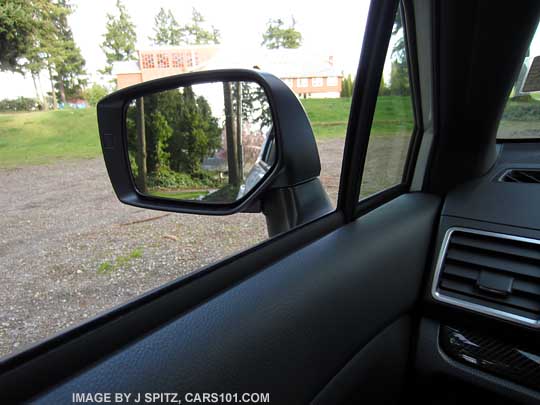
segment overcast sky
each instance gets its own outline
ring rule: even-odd
[[[365,25],[369,8],[369,0],[335,0],[320,2],[305,0],[272,0],[268,2],[239,0],[123,0],[136,27],[138,48],[150,46],[149,36],[153,35],[154,17],[161,7],[172,10],[180,24],[190,21],[192,7],[196,7],[209,23],[220,29],[224,48],[234,47],[248,51],[259,48],[267,21],[271,18],[283,18],[289,20],[293,15],[297,22],[297,29],[303,34],[303,48],[309,52],[316,52],[323,55],[334,56],[337,67],[348,73],[354,73],[358,62]],[[83,54],[91,80],[97,80],[96,72],[105,65],[104,55],[99,46],[102,41],[105,30],[106,14],[115,12],[115,0],[71,0],[76,9],[69,19],[75,39]],[[24,79],[20,74],[0,73],[1,98],[13,98],[19,96],[35,97],[31,78]],[[540,55],[540,36],[536,35],[531,48],[531,56]],[[45,90],[50,90],[50,83],[47,87],[47,76],[42,76],[42,85]]]
[[[154,17],[161,7],[172,10],[180,24],[190,21],[192,8],[195,6],[208,22],[220,30],[223,47],[237,47],[247,51],[260,47],[263,32],[269,18],[283,18],[289,21],[292,14],[297,22],[296,28],[303,34],[303,46],[305,50],[335,56],[336,66],[348,73],[352,73],[356,70],[369,6],[369,0],[352,1],[348,0],[336,0],[325,2],[317,2],[305,0],[273,0],[268,3],[250,0],[181,0],[123,0],[125,5],[136,27],[138,48],[150,46],[149,36],[153,35]],[[81,49],[88,71],[92,78],[97,79],[94,73],[105,65],[104,55],[99,46],[102,41],[105,30],[106,14],[115,12],[115,0],[72,0],[75,10],[69,21],[77,44]],[[3,93],[0,98],[21,96],[34,97],[34,92],[31,78],[26,80],[18,75],[3,73],[0,77],[0,83]],[[42,77],[42,85],[46,88],[46,77]]]

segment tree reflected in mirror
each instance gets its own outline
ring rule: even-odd
[[[127,109],[126,122],[129,158],[134,182],[139,192],[144,195],[180,200],[193,200],[210,203],[231,203],[241,198],[258,185],[273,166],[275,159],[275,146],[271,110],[264,90],[255,82],[220,82],[194,85],[155,93],[132,100]]]

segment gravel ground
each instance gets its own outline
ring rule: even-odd
[[[102,158],[72,162],[63,162],[52,165],[0,170],[0,183],[3,189],[0,198],[3,214],[0,218],[0,273],[3,281],[0,285],[0,356],[12,352],[119,304],[144,292],[265,239],[267,234],[263,214],[240,214],[224,217],[203,217],[192,215],[171,214],[125,206],[116,199],[108,179]],[[339,185],[343,139],[324,141],[319,144],[322,164],[322,179],[331,198],[335,201]]]

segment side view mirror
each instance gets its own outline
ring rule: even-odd
[[[319,180],[320,168],[319,155],[311,127],[301,104],[287,85],[273,75],[257,71],[235,69],[189,73],[150,81],[117,91],[101,100],[97,107],[100,137],[107,170],[117,197],[124,203],[140,207],[177,212],[212,215],[224,215],[240,212],[263,212],[266,216],[270,235],[284,231],[321,215],[331,210],[331,204]]]

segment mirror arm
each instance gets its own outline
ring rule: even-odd
[[[327,194],[318,177],[294,186],[268,189],[261,197],[261,202],[263,214],[265,215],[269,237],[271,237],[311,221],[333,211],[333,206]]]

